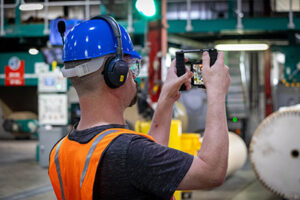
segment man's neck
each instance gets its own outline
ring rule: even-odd
[[[92,97],[88,96],[90,97],[81,97],[80,100],[81,118],[79,123],[77,127],[78,130],[81,130],[96,126],[102,125],[113,124],[120,124],[125,125],[125,122],[123,114],[124,114],[124,110],[125,109],[120,106],[120,102],[112,96],[107,96],[102,98]]]

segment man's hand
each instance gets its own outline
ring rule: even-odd
[[[203,72],[202,70],[203,80],[205,85],[208,93],[212,93],[215,95],[221,95],[221,97],[225,97],[225,96],[228,91],[230,84],[231,81],[229,73],[229,69],[224,63],[224,53],[219,51],[217,59],[214,65],[210,67],[210,58],[208,52],[204,52],[202,57],[203,61]]]
[[[183,75],[179,77],[177,76],[176,71],[177,71],[176,66],[176,60],[174,59],[171,64],[170,68],[168,69],[167,76],[162,89],[161,96],[162,98],[166,98],[167,100],[171,100],[172,102],[173,103],[179,99],[180,97],[180,92],[179,90],[182,84],[185,84],[187,90],[191,89],[191,78],[193,77],[193,73],[186,67],[186,73]]]

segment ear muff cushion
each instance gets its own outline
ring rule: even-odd
[[[111,88],[117,88],[124,84],[126,80],[128,72],[128,66],[126,62],[127,61],[121,60],[115,57],[112,57],[108,59],[105,65],[104,72],[104,78],[107,85]]]

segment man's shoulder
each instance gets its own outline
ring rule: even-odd
[[[130,133],[125,133],[121,134],[112,141],[112,145],[114,143],[118,143],[118,145],[127,146],[137,142],[138,143],[146,143],[150,142],[153,143],[155,142],[146,137],[145,136],[132,133],[128,132]]]

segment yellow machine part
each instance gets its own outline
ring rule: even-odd
[[[182,125],[180,120],[172,120],[171,122],[170,135],[169,140],[169,144],[168,146],[175,149],[183,151],[192,155],[197,155],[197,153],[200,149],[201,148],[200,135],[195,133],[186,133],[182,134]],[[136,121],[135,127],[135,131],[143,133],[148,134],[151,125],[151,121]],[[181,200],[181,191],[177,191],[176,190],[175,195],[176,200]]]
[[[200,135],[196,133],[183,133],[181,136],[181,148],[180,150],[190,154],[193,155],[197,155],[199,150],[200,150],[201,146],[200,137]]]
[[[181,121],[179,120],[172,120],[171,123],[170,133],[169,144],[168,146],[172,148],[180,150],[181,148],[181,134],[182,136],[181,127]],[[135,127],[135,131],[143,133],[148,134],[151,125],[151,121],[136,121]]]

